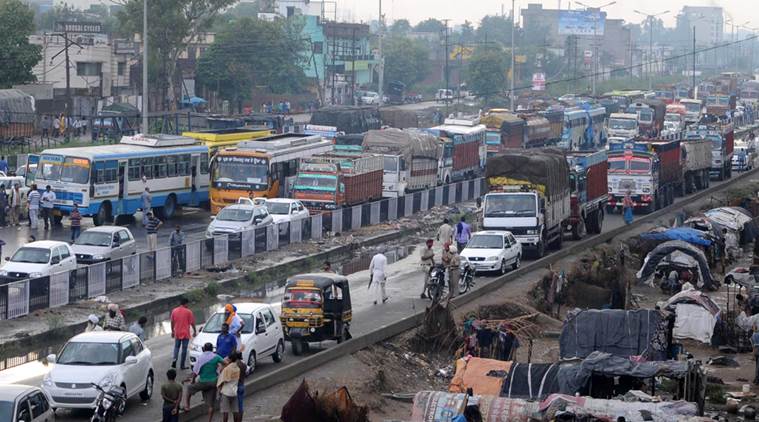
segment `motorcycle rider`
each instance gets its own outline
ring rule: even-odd
[[[426,297],[426,288],[429,283],[430,279],[430,274],[431,270],[434,265],[434,253],[433,246],[434,242],[433,239],[427,239],[426,243],[426,247],[422,249],[420,254],[421,256],[420,263],[424,276],[423,290],[420,296],[424,300]]]

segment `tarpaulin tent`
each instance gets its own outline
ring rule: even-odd
[[[413,422],[450,422],[465,406],[466,395],[461,393],[454,393],[430,391],[420,391],[414,397],[411,420]],[[488,395],[475,395],[483,422],[528,422],[538,409],[540,403],[517,399],[511,399]]]
[[[4,124],[17,123],[34,123],[36,116],[34,97],[17,89],[0,89],[0,123]]]
[[[687,227],[678,227],[664,230],[647,232],[640,235],[641,239],[663,241],[674,240],[681,240],[695,245],[706,246],[711,246],[713,242],[710,235],[702,231]]]
[[[665,303],[665,309],[675,312],[676,316],[675,324],[673,330],[673,337],[677,339],[694,339],[706,344],[710,344],[711,340],[718,317],[720,313],[720,308],[705,294],[699,291],[693,290],[679,292],[672,297]]]
[[[504,377],[511,367],[512,363],[507,361],[472,357],[468,359],[463,358],[456,360],[456,372],[449,386],[449,392],[464,393],[471,387],[475,394],[494,395],[499,395]]]
[[[562,365],[559,363],[536,364],[528,363],[513,363],[509,371],[504,380],[500,393],[500,397],[515,398],[523,398],[533,400],[538,399],[542,399],[553,393],[561,392],[558,380],[558,374]]]
[[[646,256],[644,263],[636,275],[639,281],[643,281],[647,280],[654,275],[657,265],[666,257],[677,251],[689,256],[697,261],[701,281],[704,289],[714,290],[719,287],[719,281],[715,280],[712,275],[706,257],[702,251],[696,247],[686,242],[679,240],[673,240],[662,243],[658,246]]]
[[[659,312],[655,310],[598,310],[577,310],[569,313],[563,327],[560,337],[560,358],[584,358],[596,351],[606,352],[616,355],[626,357],[640,355],[648,351],[654,338],[661,317]]]
[[[623,416],[625,421],[634,422],[652,421],[657,422],[672,422],[683,421],[687,418],[699,415],[698,404],[685,401],[655,402],[643,402],[637,401],[631,402],[619,400],[608,400],[557,394],[549,397],[540,403],[540,410],[545,420],[554,420],[555,409],[561,409],[562,414],[591,415],[598,420],[617,420]]]
[[[335,106],[331,107],[324,107],[312,113],[310,124],[336,127],[338,132],[342,132],[348,134],[359,133],[363,133],[373,129],[380,129],[381,125],[380,116],[376,107],[362,107]]]
[[[705,217],[712,221],[717,223],[722,226],[734,231],[738,232],[742,231],[745,224],[750,222],[751,220],[750,214],[744,209],[740,209],[737,207],[721,207],[708,210],[704,213]]]

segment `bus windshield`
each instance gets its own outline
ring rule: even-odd
[[[213,181],[223,183],[262,184],[268,184],[269,168],[268,159],[259,157],[225,156],[218,156],[213,169]]]
[[[45,181],[55,181],[79,184],[87,184],[89,180],[90,170],[90,162],[88,159],[47,155],[41,157],[40,163],[41,167],[39,178]]]
[[[306,190],[329,191],[335,191],[337,186],[337,177],[333,175],[315,174],[298,174],[294,187],[297,190]]]

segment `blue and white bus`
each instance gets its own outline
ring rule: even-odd
[[[202,206],[207,204],[209,199],[209,150],[207,146],[192,138],[170,135],[137,135],[124,137],[119,144],[87,147],[47,149],[29,162],[38,162],[35,181],[39,190],[50,184],[56,195],[55,207],[57,220],[70,213],[74,203],[79,205],[82,216],[92,216],[96,225],[112,222],[118,216],[133,215],[141,206],[141,195],[148,186],[152,196],[152,208],[164,219],[172,218],[180,206]]]

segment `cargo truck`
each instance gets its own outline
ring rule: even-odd
[[[711,142],[705,139],[692,139],[681,142],[681,150],[683,177],[683,190],[682,194],[689,194],[709,187],[710,171],[712,158],[711,147]]]
[[[438,183],[446,183],[479,177],[483,172],[487,156],[485,140],[486,134],[486,127],[480,123],[480,116],[459,116],[445,119],[444,124],[436,127],[426,129],[426,131],[437,137],[443,148],[443,154],[438,171]]]
[[[490,191],[483,199],[483,229],[488,230],[503,230],[510,231],[524,247],[532,249],[537,257],[542,257],[548,245],[561,249],[563,229],[571,215],[569,166],[562,151],[550,149],[540,149],[524,150],[510,149],[497,156],[489,158],[486,167],[486,175]]]
[[[683,174],[682,170],[680,140],[664,141],[655,140],[639,141],[634,141],[610,144],[608,155],[608,181],[610,197],[607,212],[622,208],[623,199],[626,193],[630,192],[635,209],[651,212],[673,203],[675,195],[681,192]]]
[[[723,180],[731,177],[732,169],[732,160],[734,148],[734,131],[732,123],[718,123],[714,124],[701,124],[691,127],[686,134],[686,140],[701,139],[709,140],[712,144],[712,154],[710,176],[718,180]]]
[[[605,209],[609,197],[608,192],[607,173],[608,161],[606,149],[598,151],[577,151],[567,153],[566,157],[570,170],[570,200],[571,214],[564,227],[564,231],[572,234],[572,238],[576,240],[582,239],[586,233],[600,234],[602,230]]]
[[[634,113],[612,113],[607,124],[607,132],[609,137],[630,138],[634,138],[639,135],[638,116]]]
[[[516,115],[504,109],[492,109],[481,118],[480,123],[486,126],[486,148],[488,157],[495,155],[505,148],[523,148],[524,133],[526,124],[524,120]]]
[[[383,170],[383,157],[376,155],[368,155],[360,157],[341,157],[326,154],[300,160],[299,169],[292,188],[292,198],[301,200],[312,214],[354,205],[382,198]]]
[[[437,175],[439,160],[442,154],[442,149],[434,135],[415,129],[387,129],[383,130],[371,130],[365,134],[362,144],[365,153],[380,155],[383,159],[384,169],[382,197],[396,197],[403,196],[407,192],[430,188],[437,184]]]
[[[685,114],[684,119],[686,126],[700,121],[702,110],[702,101],[697,99],[689,99],[685,98],[680,100],[680,104],[684,106],[686,110]]]
[[[736,95],[726,95],[718,94],[716,95],[711,95],[706,98],[706,113],[717,116],[723,116],[727,115],[736,108]]]

